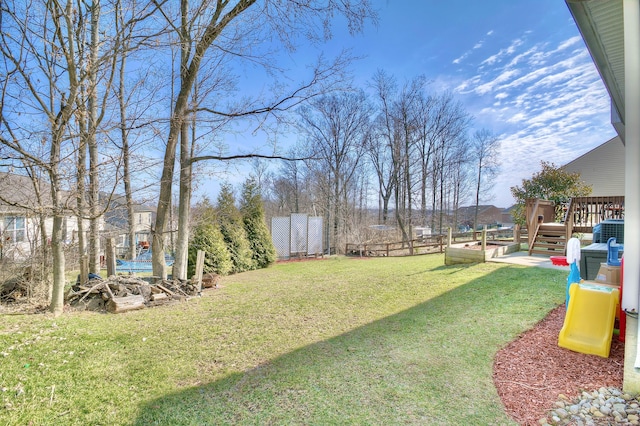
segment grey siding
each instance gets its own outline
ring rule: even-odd
[[[580,173],[582,180],[592,186],[593,190],[590,196],[603,196],[624,195],[625,156],[625,148],[620,138],[616,137],[599,146],[570,162],[561,168],[567,171]]]

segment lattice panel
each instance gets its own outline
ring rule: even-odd
[[[323,218],[318,216],[308,217],[308,241],[307,254],[311,255],[316,254],[321,254],[323,251],[322,237],[323,233]]]
[[[306,253],[307,249],[307,225],[308,215],[306,214],[295,213],[291,215],[291,253]]]
[[[289,217],[272,217],[272,240],[279,258],[290,258],[290,237],[291,223]]]

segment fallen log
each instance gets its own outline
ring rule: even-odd
[[[168,297],[166,293],[156,293],[158,294],[153,294],[150,296],[150,300],[155,301],[161,300],[163,299],[167,299]]]
[[[80,299],[79,303],[83,301],[89,294],[95,291],[100,287],[102,287],[104,283],[101,281],[100,280],[97,284],[93,285],[90,289],[86,291],[85,295]]]
[[[119,297],[115,297],[109,300],[106,307],[108,312],[115,313],[120,313],[134,310],[143,309],[145,306],[144,302],[145,302],[143,295],[133,295],[131,296]]]
[[[160,284],[156,284],[157,287],[169,295],[173,296],[174,294],[174,292],[168,289],[162,285]]]
[[[110,287],[108,282],[105,282],[104,286],[108,293],[110,298],[113,299],[114,297],[114,295]]]

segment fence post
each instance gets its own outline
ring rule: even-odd
[[[106,261],[107,277],[111,276],[116,275],[116,261],[115,246],[115,242],[114,238],[106,238]]]
[[[88,255],[84,254],[80,257],[80,284],[85,284],[88,280]]]
[[[450,226],[448,229],[447,247],[451,247],[452,235],[452,229]],[[442,236],[439,237],[442,238]]]
[[[390,255],[389,247],[389,243],[386,243],[386,256],[389,257]]]
[[[192,284],[197,284],[197,294],[200,295],[202,290],[202,286],[203,270],[205,258],[205,252],[202,250],[198,250],[196,260],[196,267],[195,274],[192,278]],[[197,283],[193,283],[194,278]]]
[[[485,224],[483,227],[481,238],[481,248],[483,251],[486,250],[487,236],[487,228]]]

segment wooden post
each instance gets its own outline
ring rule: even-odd
[[[481,239],[481,248],[483,251],[486,250],[487,236],[487,226],[485,225],[484,224]]]
[[[202,289],[202,283],[203,269],[205,257],[205,252],[202,250],[198,250],[197,254],[196,265],[196,273],[195,277],[197,282],[197,288],[198,294],[200,294]]]
[[[447,247],[451,247],[452,235],[452,229],[450,226],[448,229]]]
[[[107,277],[116,275],[116,261],[115,246],[115,242],[114,238],[106,238],[106,261]]]
[[[519,244],[521,243],[521,231],[520,226],[519,224],[515,224],[513,229],[513,233],[514,243]],[[520,248],[519,245],[518,248]]]
[[[80,258],[80,284],[85,284],[88,280],[88,255],[82,255]]]

